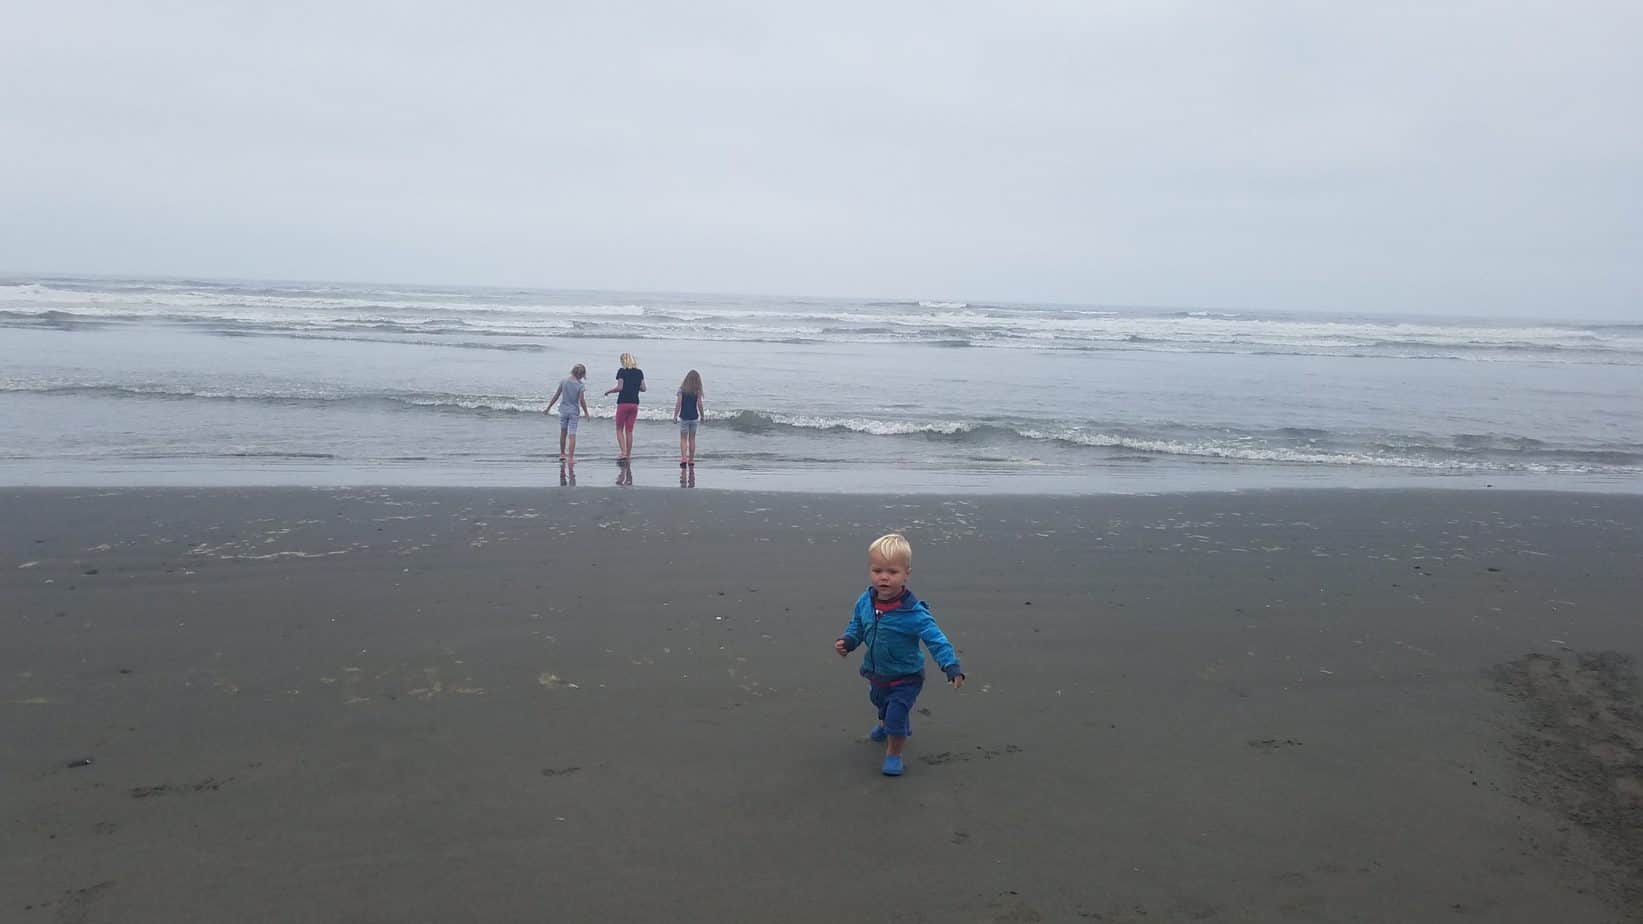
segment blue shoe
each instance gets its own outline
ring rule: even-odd
[[[874,742],[884,742],[889,735],[882,723],[875,726],[868,734],[868,739]]]
[[[887,755],[884,759],[882,770],[883,775],[890,776],[900,776],[903,772],[903,761],[901,756],[897,755]]]

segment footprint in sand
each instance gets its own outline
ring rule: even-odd
[[[1273,751],[1285,748],[1302,746],[1302,741],[1286,738],[1282,739],[1274,738],[1266,739],[1252,739],[1247,742],[1248,746],[1263,751]]]
[[[976,746],[973,752],[942,752],[930,755],[923,755],[918,758],[927,765],[938,765],[953,762],[966,761],[976,759],[990,760],[1004,755],[1020,753],[1025,749],[1013,744],[1008,744],[1001,748],[987,748],[980,746]]]

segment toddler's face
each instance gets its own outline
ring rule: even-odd
[[[907,582],[910,568],[900,563],[887,560],[873,553],[869,553],[869,571],[870,581],[879,599],[888,600],[901,596]]]

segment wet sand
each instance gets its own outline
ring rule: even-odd
[[[1634,659],[1643,653],[1643,497],[1479,492],[1309,492],[1138,497],[897,499],[578,487],[574,490],[0,490],[0,775],[0,919],[19,922],[336,921],[1454,921],[1643,921],[1643,724]],[[830,650],[864,581],[865,544],[892,527],[915,542],[913,582],[960,650],[971,681],[962,692],[927,686],[902,779],[880,777],[864,684]]]

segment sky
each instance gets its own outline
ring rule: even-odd
[[[1094,304],[1643,319],[1643,5],[1634,0],[1305,2],[759,2],[165,2],[13,4],[0,31],[0,271],[1010,300]]]

